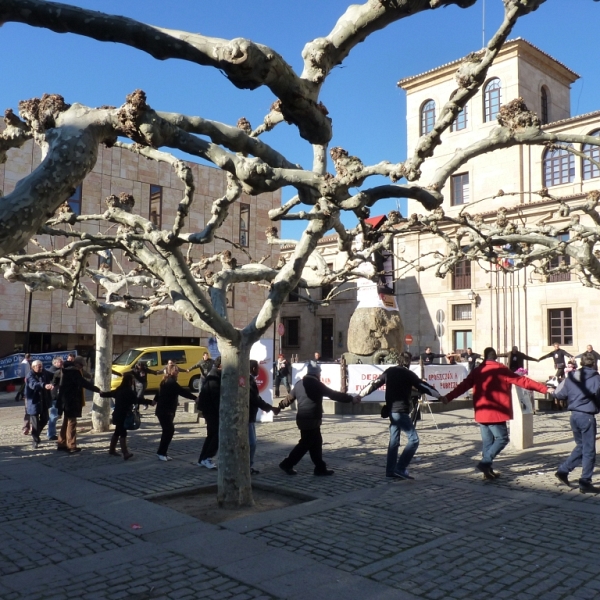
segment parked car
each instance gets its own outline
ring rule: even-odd
[[[145,361],[149,370],[158,371],[156,375],[149,373],[147,391],[157,390],[163,375],[163,371],[169,360],[173,361],[180,369],[178,383],[183,386],[188,386],[193,393],[198,392],[200,377],[200,370],[195,370],[190,373],[184,371],[197,363],[208,350],[205,346],[157,346],[151,347],[129,349],[120,354],[112,363],[112,376],[111,389],[115,390],[122,381],[122,374],[132,369],[135,364],[140,361]]]

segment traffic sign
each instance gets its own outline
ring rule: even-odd
[[[277,330],[279,335],[279,336],[283,336],[285,332],[285,327],[283,323],[279,323]]]
[[[405,339],[405,344],[408,346],[412,345],[413,341],[413,336],[410,334],[406,334]]]

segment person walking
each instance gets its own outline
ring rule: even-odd
[[[521,369],[524,370],[525,368],[524,364],[525,360],[538,362],[542,359],[537,359],[529,356],[524,353],[519,351],[516,345],[512,347],[511,351],[506,353],[498,354],[498,358],[504,357],[508,358],[508,367],[512,372],[516,372]]]
[[[411,399],[411,393],[413,386],[421,393],[440,398],[439,392],[416,375],[409,368],[413,356],[408,352],[402,352],[399,357],[398,365],[390,367],[377,378],[359,392],[358,396],[362,399],[385,384],[385,406],[389,415],[389,440],[386,464],[386,477],[394,479],[415,479],[408,473],[408,467],[419,446],[419,438],[410,415],[412,406]],[[398,458],[400,439],[402,430],[407,435],[407,442]]]
[[[58,398],[59,386],[57,385],[51,389],[50,394],[51,398],[49,410],[49,418],[47,426],[47,440],[54,441],[58,440],[57,431],[57,422],[59,417]],[[58,356],[52,360],[52,365],[47,371],[53,375],[51,381],[54,380],[55,374],[62,369],[64,360]]]
[[[477,359],[481,358],[481,355],[472,351],[472,348],[468,347],[466,352],[459,354],[462,360],[467,363],[467,369],[469,373],[475,368]]]
[[[139,397],[135,387],[135,374],[131,371],[123,374],[122,380],[120,384],[116,389],[111,391],[101,392],[100,396],[104,398],[112,398],[116,401],[112,417],[112,421],[115,426],[115,429],[111,438],[108,453],[114,456],[118,456],[122,455],[115,449],[118,441],[122,452],[123,459],[127,460],[134,456],[129,451],[127,445],[127,430],[125,427],[125,420],[127,416],[139,402]]]
[[[32,445],[34,449],[38,448],[41,441],[40,437],[43,430],[48,421],[48,411],[51,400],[50,396],[52,387],[51,383],[52,374],[44,369],[43,364],[39,359],[32,362],[31,367],[25,379],[25,396],[26,412],[29,417],[31,429]]]
[[[357,403],[361,400],[350,395],[330,389],[320,381],[321,366],[315,361],[310,361],[307,366],[306,374],[300,381],[296,383],[291,392],[279,404],[279,409],[285,409],[297,400],[297,410],[296,423],[301,435],[299,442],[278,466],[290,476],[298,474],[294,467],[308,451],[314,466],[314,476],[329,476],[334,474],[333,470],[327,468],[326,464],[322,457],[322,448],[323,440],[320,428],[322,423],[323,406],[322,405],[324,396],[336,401],[348,403],[353,402]]]
[[[256,419],[259,408],[266,412],[273,412],[276,416],[280,411],[279,407],[274,407],[261,398],[256,381],[259,371],[259,363],[255,360],[250,360],[250,376],[249,399],[249,422],[248,433],[250,453],[250,471],[252,475],[259,474],[259,471],[253,468],[255,454],[257,445],[256,426]]]
[[[577,355],[574,357],[575,359],[580,358],[582,357],[584,353],[589,353],[593,355],[594,357],[594,364],[593,368],[598,371],[598,362],[600,359],[600,353],[596,352],[591,344],[590,344],[586,346],[586,351]]]
[[[204,352],[201,360],[188,369],[187,370],[188,373],[198,368],[200,371],[200,384],[198,389],[202,389],[201,388],[203,384],[211,370],[214,364],[214,360],[210,358],[209,354],[208,352]]]
[[[560,348],[560,344],[556,343],[554,345],[554,350],[538,358],[538,362],[546,359],[552,357],[556,371],[555,376],[558,382],[562,381],[565,375],[566,357],[574,357],[572,355],[563,349]]]
[[[217,467],[213,460],[218,451],[219,437],[219,421],[220,399],[221,375],[221,358],[217,357],[200,391],[199,400],[199,407],[205,420],[207,428],[207,433],[197,464],[209,469],[216,469]]]
[[[497,361],[497,354],[494,348],[489,347],[484,350],[483,356],[484,361],[472,371],[468,375],[455,389],[441,399],[445,404],[462,395],[473,387],[473,401],[475,421],[479,423],[482,441],[482,460],[477,464],[476,468],[483,473],[483,478],[487,480],[494,480],[500,475],[493,470],[493,460],[505,448],[509,441],[507,422],[513,418],[511,391],[512,385],[546,394],[549,390],[546,385],[537,382],[527,377],[518,375]]]
[[[63,364],[63,368],[54,374],[53,385],[58,385],[57,406],[59,411],[63,410],[63,422],[57,439],[57,450],[72,453],[81,452],[81,448],[77,447],[76,432],[77,418],[81,418],[83,405],[85,404],[84,389],[100,393],[100,389],[83,377],[83,370],[85,366],[85,358],[78,356]]]
[[[557,398],[567,401],[567,409],[571,411],[570,422],[574,440],[576,445],[568,458],[558,468],[555,475],[563,484],[570,485],[568,477],[569,473],[581,465],[582,471],[579,480],[579,489],[581,493],[600,493],[600,489],[592,484],[592,479],[596,457],[596,437],[597,427],[595,415],[600,411],[600,374],[593,368],[597,358],[590,352],[585,352],[581,357],[581,368],[568,374],[555,391]]]
[[[291,372],[289,363],[283,354],[279,354],[278,357],[275,368],[275,396],[280,397],[280,387],[282,382],[288,394],[291,392],[290,380]]]
[[[174,421],[176,412],[178,405],[178,397],[181,396],[195,401],[197,398],[188,390],[179,385],[177,381],[179,369],[176,365],[172,364],[167,366],[156,397],[156,408],[155,413],[161,426],[162,432],[157,454],[159,460],[164,461],[168,461],[172,459],[166,454],[175,432]]]

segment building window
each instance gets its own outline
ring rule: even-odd
[[[472,320],[472,303],[466,304],[457,304],[452,306],[452,316],[453,320]]]
[[[467,111],[467,105],[465,105],[463,109],[459,112],[454,120],[451,125],[451,130],[452,132],[466,129],[468,120],[467,117],[468,112]],[[451,94],[450,100],[452,99],[456,92],[456,91]]]
[[[234,308],[235,304],[235,289],[232,285],[229,290],[226,293],[226,304],[228,309]]]
[[[67,201],[73,213],[77,215],[81,215],[82,205],[82,184],[80,183],[75,189],[73,193]]]
[[[250,210],[250,205],[246,204],[240,204],[239,236],[239,242],[242,247],[249,247],[249,232]]]
[[[457,263],[454,267],[452,278],[452,290],[467,289],[471,289],[471,263],[467,258]]]
[[[501,84],[500,79],[494,78],[487,83],[484,89],[484,122],[489,122],[495,120],[501,104]]]
[[[454,206],[461,205],[469,202],[470,198],[469,187],[469,173],[455,174],[451,178],[451,205]]]
[[[293,318],[285,318],[283,319],[285,330],[283,341],[284,346],[289,347],[299,347],[300,343],[299,328],[300,330],[300,319],[295,317]]]
[[[549,269],[555,269],[564,265],[570,265],[570,257],[567,255],[563,255],[552,258],[549,262]],[[548,282],[570,281],[571,277],[570,272],[559,272],[549,275]],[[557,236],[557,239],[561,241],[569,241],[569,234],[567,233]]]
[[[563,345],[573,345],[573,329],[572,308],[548,309],[548,333],[549,331],[548,345],[552,345],[556,343]]]
[[[588,160],[583,159],[582,174],[584,180],[600,177],[600,168]],[[584,144],[582,147],[582,152],[596,162],[600,162],[600,147],[588,144]],[[597,130],[588,135],[595,136],[600,136],[600,130]]]
[[[298,302],[299,300],[299,295],[298,290],[296,287],[294,290],[289,293],[287,300],[289,302]]]
[[[149,201],[149,218],[155,227],[160,229],[162,226],[162,186],[150,184]]]
[[[558,148],[551,150],[546,150],[543,159],[543,166],[544,186],[547,187],[573,182],[575,174],[575,162],[573,154],[564,148]]]
[[[432,100],[427,100],[422,106],[421,111],[420,134],[423,135],[431,131],[434,125],[436,116],[435,113],[435,102]]]
[[[334,287],[332,283],[330,283],[321,286],[321,300],[325,300],[329,294],[330,294]],[[327,264],[327,266],[330,273],[333,270],[334,266],[333,264]]]
[[[453,351],[461,352],[466,352],[467,348],[472,347],[472,330],[457,330],[453,332]]]
[[[550,123],[549,116],[549,98],[548,91],[546,86],[542,86],[541,93],[541,124],[544,125]]]

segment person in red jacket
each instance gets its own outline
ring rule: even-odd
[[[440,398],[445,404],[473,388],[473,401],[475,416],[475,420],[480,426],[482,441],[482,460],[477,464],[477,469],[483,473],[484,479],[491,480],[499,477],[492,468],[493,460],[506,446],[509,440],[507,421],[513,419],[513,412],[511,396],[511,384],[530,390],[535,390],[545,394],[549,391],[546,385],[537,382],[527,377],[518,375],[500,363],[496,362],[497,354],[494,348],[488,347],[483,352],[484,362],[470,372],[468,376],[453,390],[447,395]]]

